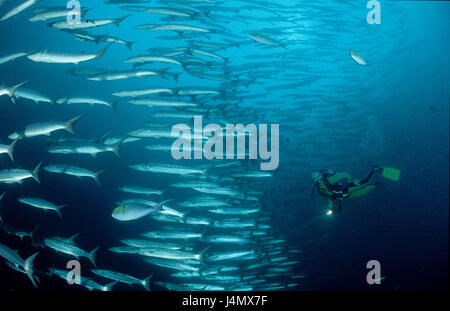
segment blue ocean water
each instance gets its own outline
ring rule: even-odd
[[[221,262],[239,267],[239,273],[218,274],[240,276],[242,285],[253,289],[330,290],[397,290],[446,289],[448,281],[448,208],[450,61],[450,6],[448,2],[381,1],[381,25],[367,23],[367,1],[165,1],[115,4],[102,1],[79,1],[89,11],[82,20],[112,19],[130,14],[119,26],[111,24],[86,30],[89,34],[112,36],[134,43],[131,50],[121,43],[113,43],[102,57],[75,65],[34,62],[25,56],[0,65],[1,84],[9,87],[28,80],[24,87],[38,91],[52,99],[88,96],[118,103],[115,110],[105,106],[84,104],[74,105],[38,103],[19,97],[14,105],[7,96],[0,96],[0,144],[9,144],[8,134],[31,124],[50,121],[65,121],[75,116],[86,113],[75,127],[76,138],[97,139],[106,134],[124,136],[147,123],[155,125],[163,122],[169,129],[178,122],[192,124],[192,120],[154,118],[149,113],[170,109],[134,105],[112,94],[117,91],[150,88],[201,88],[217,90],[218,96],[170,96],[174,99],[198,103],[206,123],[279,124],[279,165],[270,178],[240,178],[231,176],[237,171],[258,171],[261,160],[241,160],[228,168],[208,171],[206,179],[245,193],[258,191],[259,214],[238,216],[238,221],[255,220],[253,231],[265,231],[270,240],[281,240],[281,244],[266,244],[267,240],[252,236],[258,256],[250,261]],[[29,170],[39,164],[71,164],[95,171],[106,170],[99,186],[91,180],[39,171],[40,185],[29,178],[21,184],[0,184],[0,193],[6,192],[1,212],[4,223],[30,232],[39,224],[38,235],[42,237],[68,237],[78,233],[77,245],[88,251],[100,246],[95,260],[99,268],[125,273],[142,279],[153,273],[151,289],[164,290],[162,283],[176,284],[186,289],[186,283],[198,283],[234,289],[229,283],[201,279],[182,279],[171,276],[174,271],[146,263],[139,256],[111,253],[108,248],[120,245],[119,240],[138,237],[142,233],[151,230],[185,228],[211,235],[224,234],[212,226],[198,226],[166,223],[147,217],[123,223],[110,216],[118,201],[133,197],[116,188],[125,185],[139,185],[164,190],[164,199],[172,199],[176,209],[186,211],[180,204],[201,194],[192,189],[177,189],[169,185],[190,177],[138,172],[130,169],[129,165],[148,162],[203,167],[231,161],[174,160],[168,151],[147,151],[144,146],[167,143],[165,139],[148,138],[122,145],[119,159],[109,152],[97,156],[47,153],[57,137],[74,138],[61,130],[52,135],[20,139],[14,150],[14,162],[5,154],[0,154],[0,170],[21,167]],[[96,53],[108,44],[75,40],[75,34],[48,27],[49,22],[66,20],[62,18],[39,22],[28,21],[37,7],[65,7],[66,1],[40,1],[15,17],[0,22],[1,45],[0,57],[19,52],[46,51],[72,53]],[[400,182],[385,182],[381,188],[360,199],[344,200],[342,212],[326,217],[327,200],[317,193],[311,198],[313,170],[328,168],[362,178],[375,166],[395,167],[401,170]],[[95,81],[66,72],[74,68],[100,68],[104,70],[134,70],[122,60],[139,55],[159,55],[155,48],[183,52],[172,57],[182,63],[204,61],[199,65],[183,67],[153,62],[142,67],[148,70],[166,69],[180,79],[154,77],[108,81]],[[28,237],[23,240],[0,231],[0,243],[18,251],[23,259],[39,250],[35,268],[46,273],[51,266],[62,270],[71,257],[33,244]],[[31,289],[32,285],[26,276],[1,262],[1,290]],[[184,24],[210,29],[210,33],[186,32],[182,34],[134,29],[141,24]],[[56,204],[69,204],[62,211],[62,221],[54,212],[46,212],[19,203],[17,199],[24,196],[44,198]],[[125,5],[163,7],[190,13],[190,18],[124,10]],[[60,279],[41,274],[39,289],[86,290],[80,286],[70,286]],[[383,279],[380,285],[369,285],[366,280],[369,260],[379,260]],[[82,275],[104,284],[108,281],[91,273],[91,262],[82,257]],[[279,43],[275,46],[257,42],[250,37],[251,33],[261,33]],[[236,216],[211,215],[197,209],[193,213],[217,221]],[[350,57],[350,50],[356,51],[369,63],[362,67]],[[204,241],[182,242],[196,251],[209,245]],[[143,290],[141,285],[116,284],[116,290]],[[8,1],[0,7],[1,16],[17,5],[16,1]],[[228,61],[192,52],[196,48],[228,59]],[[298,261],[285,270],[274,258],[286,256],[281,262]],[[214,245],[207,253],[231,250],[227,245]],[[256,273],[244,270],[249,263],[262,265]],[[227,198],[236,207],[245,203]],[[171,109],[197,114],[194,109]],[[245,235],[246,228],[231,232]],[[220,48],[204,47],[216,43]]]

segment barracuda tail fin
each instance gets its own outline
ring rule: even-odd
[[[63,219],[61,212],[61,209],[67,206],[67,204],[65,204],[63,205],[57,206],[55,210],[60,218]]]
[[[87,12],[91,10],[91,8],[83,7],[81,9],[81,17],[86,17],[84,16],[88,13]]]
[[[96,263],[95,262],[95,258],[97,250],[101,247],[98,247],[96,248],[90,252],[88,257],[92,264],[96,267],[97,267]]]
[[[192,208],[190,209],[185,212],[184,213],[182,217],[184,223],[186,223],[187,216],[193,212],[194,210],[194,208]],[[163,208],[164,210],[164,207]]]
[[[115,112],[117,112],[117,105],[119,101],[117,100],[115,101],[113,101],[110,106],[113,110]]]
[[[118,142],[112,146],[112,150],[111,150],[119,159],[120,157],[120,149],[125,139],[124,137],[123,139],[122,139]]]
[[[162,68],[164,69],[160,69],[158,72],[158,76],[159,76],[164,79],[167,80],[168,80],[168,74],[167,76],[168,69],[166,68]]]
[[[15,104],[16,104],[14,96],[15,96],[15,93],[17,89],[23,85],[28,82],[28,81],[29,80],[25,81],[12,87],[8,90],[8,95],[11,101]]]
[[[78,120],[85,116],[87,114],[82,114],[73,118],[68,121],[67,122],[65,128],[66,131],[74,135],[75,135],[74,127]]]
[[[24,269],[34,286],[35,287],[37,287],[35,280],[33,276],[34,269],[33,264],[35,258],[39,253],[40,252],[36,252],[25,260],[25,262]]]
[[[131,52],[132,50],[132,45],[136,42],[131,41],[130,42],[126,42],[126,46]]]
[[[109,47],[115,42],[112,42],[110,43],[97,53],[96,58],[101,58]]]
[[[94,179],[97,184],[100,185],[101,185],[99,178],[105,171],[106,173],[106,170],[102,170],[97,172],[96,171]]]
[[[11,143],[7,149],[7,152],[11,160],[14,161],[14,157],[13,154],[14,148],[18,140],[17,138],[16,140],[15,140]]]
[[[198,270],[199,275],[202,277],[203,277],[203,273],[206,267],[207,266],[201,265]]]
[[[31,173],[33,179],[40,184],[39,175],[38,177],[39,171],[39,170],[43,162],[42,160],[33,170]]]
[[[132,15],[133,14],[129,14],[118,18],[114,20],[114,24],[117,26],[119,26],[121,22],[127,18],[128,17]]]
[[[165,189],[161,190],[161,192],[162,193],[158,194],[161,199],[165,198],[164,197],[164,192],[168,189]]]
[[[151,274],[151,275],[147,277],[147,278],[142,281],[142,284],[147,291],[150,291],[149,284],[150,286],[150,280],[153,276],[153,274]]]
[[[206,228],[204,229],[203,230],[201,234],[201,238],[199,238],[203,241],[206,241],[206,235],[207,229]]]
[[[211,246],[207,246],[207,247],[203,249],[203,250],[199,252],[199,259],[201,264],[204,265],[205,263],[205,255],[207,251],[208,251]]]
[[[53,98],[52,98],[50,103],[54,109],[56,107],[57,103],[60,99],[57,97]]]

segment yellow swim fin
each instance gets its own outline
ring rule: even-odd
[[[390,180],[397,181],[399,180],[401,171],[397,169],[393,168],[383,168],[383,170],[381,174],[384,177]]]

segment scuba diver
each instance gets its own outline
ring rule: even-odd
[[[333,212],[342,210],[341,200],[348,198],[359,198],[365,196],[383,184],[380,182],[376,182],[372,184],[368,184],[370,180],[375,173],[379,173],[384,177],[391,180],[398,181],[400,176],[400,171],[393,168],[381,168],[375,167],[368,175],[367,177],[359,181],[355,179],[347,172],[337,173],[335,171],[323,169],[312,173],[312,178],[314,182],[314,186],[311,195],[312,197],[316,189],[318,189],[320,194],[328,198],[328,210],[327,215],[333,214]]]

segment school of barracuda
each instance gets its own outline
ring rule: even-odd
[[[10,55],[0,55],[0,65],[21,60],[41,63],[66,64],[66,73],[99,85],[126,79],[158,79],[158,87],[117,89],[107,98],[98,98],[93,94],[62,97],[47,96],[33,87],[33,81],[8,81],[3,74],[0,95],[8,97],[13,105],[33,102],[40,105],[48,104],[58,107],[80,106],[85,108],[85,114],[69,114],[68,118],[55,121],[42,118],[42,122],[11,128],[10,136],[1,138],[0,155],[10,159],[12,166],[0,169],[0,184],[36,183],[39,187],[41,174],[56,174],[77,177],[80,183],[94,182],[100,185],[112,167],[94,171],[82,166],[82,158],[91,155],[101,164],[103,155],[110,154],[120,157],[121,150],[132,144],[143,142],[142,150],[164,152],[170,163],[171,127],[180,120],[188,120],[199,114],[219,124],[234,123],[247,115],[250,122],[265,121],[282,123],[285,130],[310,140],[318,133],[296,130],[296,121],[307,117],[302,112],[311,110],[315,92],[298,99],[298,91],[320,79],[323,73],[320,69],[313,72],[305,61],[323,56],[306,47],[312,43],[323,43],[334,36],[330,27],[314,34],[314,25],[304,32],[304,21],[331,17],[336,11],[325,9],[317,1],[302,1],[302,6],[290,6],[278,1],[162,0],[155,1],[109,0],[99,4],[119,6],[124,13],[119,16],[102,16],[101,11],[82,6],[91,5],[91,1],[82,3],[80,24],[67,23],[68,8],[63,7],[45,7],[45,0],[0,1],[0,22],[28,13],[30,23],[45,23],[55,31],[67,33],[67,40],[81,40],[92,44],[91,52],[42,50],[18,51]],[[183,166],[158,163],[144,158],[141,163],[128,163],[130,174],[147,174],[152,180],[165,173],[175,179],[170,185],[155,189],[143,184],[123,184],[111,195],[117,198],[117,206],[110,206],[112,219],[127,226],[135,220],[148,217],[158,223],[137,235],[128,235],[113,245],[97,245],[115,256],[134,256],[141,259],[140,275],[132,275],[126,268],[113,270],[105,266],[97,266],[96,249],[86,250],[76,242],[77,232],[72,236],[46,236],[43,226],[29,232],[8,225],[3,218],[0,228],[7,233],[32,242],[38,251],[26,259],[22,259],[22,251],[0,243],[0,254],[10,268],[26,275],[37,288],[41,277],[66,280],[67,272],[64,266],[35,267],[33,263],[41,247],[54,250],[54,256],[65,255],[82,260],[84,269],[80,286],[92,290],[112,291],[118,282],[128,284],[135,289],[204,290],[281,290],[299,287],[304,275],[295,273],[293,267],[301,261],[300,250],[288,247],[285,241],[271,226],[271,212],[265,208],[264,201],[275,182],[273,172],[261,172],[254,162],[234,160],[194,161]],[[77,131],[89,115],[89,106],[85,104],[105,106],[112,111],[136,105],[148,107],[148,123],[131,125],[130,131],[116,136],[110,134],[114,129],[103,124],[106,135],[98,139],[78,137]],[[43,146],[49,153],[61,155],[60,162],[50,163],[44,159],[34,167],[23,168],[13,154],[22,141],[44,135],[51,137],[49,146]],[[24,195],[16,199],[18,205],[50,211],[41,217],[55,217],[55,221],[65,221],[65,211],[73,207],[70,202],[50,202],[44,197]],[[94,63],[114,48],[126,50],[130,57],[116,61],[130,67],[125,70],[98,68]],[[160,41],[134,42],[112,36],[116,26],[133,32],[158,33]],[[264,99],[270,92],[293,89],[281,98],[295,103],[285,107]],[[244,64],[234,64],[233,59],[222,56],[230,48],[243,53],[248,62]],[[347,49],[347,57],[363,67],[368,62],[354,50]],[[164,193],[169,189],[189,193],[181,199],[169,197]],[[149,24],[133,24],[133,16],[146,13]],[[147,54],[133,53],[133,45],[146,45]],[[245,55],[248,46],[263,51],[260,55]],[[69,155],[79,155],[81,160],[76,164],[63,159]],[[249,15],[244,12],[260,12],[270,15],[270,19]],[[191,85],[190,77],[205,81],[206,88],[199,83]],[[178,47],[164,47],[164,40],[171,42],[176,41]],[[248,88],[265,86],[262,91],[250,92]],[[160,270],[167,271],[169,277],[159,278]],[[103,26],[115,24],[99,35]],[[231,23],[238,23],[239,31],[231,27]],[[9,195],[7,191],[0,196],[2,200]],[[339,99],[329,99],[339,106]],[[293,33],[302,33],[304,37],[296,37]],[[342,97],[351,95],[348,90]]]

